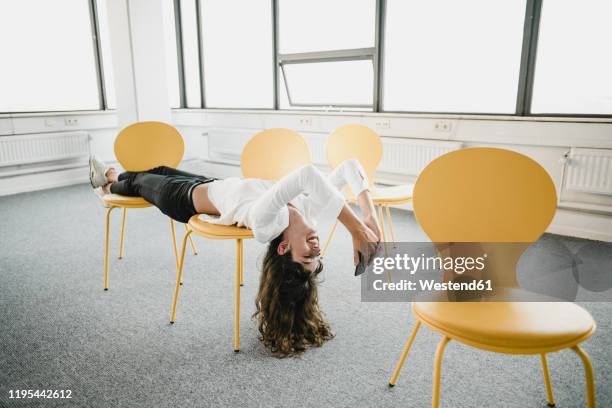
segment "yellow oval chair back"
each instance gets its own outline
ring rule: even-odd
[[[498,288],[517,288],[516,269],[520,257],[530,244],[539,238],[551,222],[556,210],[556,190],[548,173],[535,161],[519,153],[497,148],[466,148],[449,153],[434,160],[419,175],[413,193],[413,206],[417,222],[434,243],[455,243],[451,250],[448,246],[446,256],[479,256],[483,253],[487,254],[487,275]],[[507,245],[494,244],[504,242],[513,244]]]
[[[183,157],[185,148],[183,138],[177,129],[166,123],[150,121],[132,124],[123,129],[115,139],[114,148],[115,156],[123,168],[128,171],[145,171],[161,165],[176,168],[180,163]]]
[[[270,180],[277,180],[288,174],[295,169],[307,164],[311,163],[310,151],[307,143],[302,136],[292,130],[281,128],[271,128],[260,132],[255,135],[248,141],[243,150],[241,156],[241,168],[243,176],[247,178],[256,178]]]
[[[366,172],[370,185],[372,185],[377,168],[382,158],[383,152],[383,145],[379,135],[374,131],[366,126],[355,124],[348,124],[340,127],[334,130],[329,136],[327,140],[326,151],[328,161],[333,169],[347,159],[358,159]]]
[[[331,167],[335,168],[344,161],[350,159],[357,159],[365,170],[367,176],[372,198],[378,210],[378,220],[386,252],[386,236],[384,223],[383,208],[386,208],[387,219],[392,241],[395,242],[395,235],[389,206],[405,204],[411,201],[411,185],[406,184],[389,187],[375,187],[374,182],[375,174],[383,156],[383,143],[379,135],[374,131],[366,126],[357,124],[348,124],[335,129],[327,138],[326,150],[327,160]],[[326,252],[336,227],[336,222],[325,244],[323,254]],[[350,200],[354,199],[353,193],[347,185],[344,190]]]
[[[550,176],[543,167],[530,158],[519,153],[503,149],[478,147],[462,149],[444,155],[431,162],[418,177],[413,194],[413,206],[417,221],[433,242],[534,242],[541,236],[551,222],[556,210],[557,198],[555,187]]]

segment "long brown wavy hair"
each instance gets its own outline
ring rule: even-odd
[[[319,308],[317,289],[317,275],[323,270],[321,262],[314,272],[308,271],[299,263],[293,261],[289,251],[283,255],[277,254],[277,248],[282,240],[282,234],[270,242],[263,260],[259,290],[256,299],[256,311],[253,316],[257,321],[260,337],[264,344],[276,355],[281,357],[299,354],[311,346],[319,347],[327,340],[333,338],[330,328]]]

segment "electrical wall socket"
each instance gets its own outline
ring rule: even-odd
[[[71,118],[67,117],[65,118],[64,119],[64,124],[67,126],[74,126],[78,125],[78,119],[76,118]]]
[[[450,132],[452,127],[451,122],[447,121],[436,121],[434,125],[434,130],[438,132]]]
[[[311,127],[312,125],[312,117],[301,117],[299,120],[299,125],[302,127]]]
[[[390,127],[390,119],[381,119],[383,118],[376,120],[375,125],[376,128],[379,129],[389,129]]]

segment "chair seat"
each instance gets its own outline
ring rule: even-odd
[[[254,237],[252,230],[240,227],[214,224],[204,221],[197,215],[193,215],[188,222],[189,227],[197,234],[211,239],[249,239]]]
[[[146,201],[144,198],[140,197],[126,196],[115,194],[108,194],[101,197],[105,204],[116,207],[135,208],[143,208],[150,207],[152,204]]]
[[[574,303],[564,302],[413,302],[413,310],[415,315],[431,328],[456,340],[475,347],[498,352],[514,354],[532,354],[553,351],[572,346],[590,337],[595,329],[595,323],[589,312]]]
[[[383,187],[374,186],[371,190],[371,195],[375,204],[386,204],[391,205],[409,203],[412,199],[413,184],[404,184],[402,185]],[[356,198],[350,191],[346,194],[347,198],[350,202],[355,202]]]
[[[373,201],[377,204],[400,204],[409,202],[412,198],[414,184],[404,184],[402,185],[386,187],[374,187],[372,193],[372,197]]]

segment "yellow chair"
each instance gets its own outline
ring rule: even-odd
[[[139,122],[131,125],[123,129],[118,135],[114,143],[114,150],[117,160],[126,171],[144,171],[162,165],[175,168],[181,162],[184,151],[184,144],[181,135],[173,126],[160,122]],[[120,242],[119,259],[123,259],[123,248],[126,214],[128,208],[146,208],[152,205],[141,197],[124,196],[116,194],[107,194],[102,197],[103,202],[107,205],[105,242],[104,291],[108,290],[109,248],[109,228],[111,211],[116,208],[123,208],[122,224]],[[178,269],[178,255],[176,245],[174,222],[170,218],[172,241],[176,265]],[[194,245],[191,241],[193,252],[198,254]]]
[[[523,251],[545,231],[556,211],[556,191],[550,176],[541,166],[531,159],[518,153],[496,148],[469,148],[449,153],[436,159],[426,167],[417,180],[414,191],[414,210],[417,221],[434,243],[457,243],[487,254],[487,265],[495,264],[496,277],[501,276],[498,282],[500,298],[507,300],[520,291],[516,279],[516,265]],[[432,406],[438,408],[442,356],[446,346],[451,339],[479,349],[501,353],[540,356],[549,406],[555,405],[546,359],[547,353],[570,348],[582,359],[586,374],[586,395],[589,408],[595,408],[595,390],[593,370],[589,357],[578,345],[595,333],[595,323],[588,312],[576,304],[567,302],[498,302],[486,300],[482,302],[412,302],[412,309],[416,322],[389,384],[395,385],[400,371],[419,329],[422,324],[443,335],[435,353]],[[489,243],[515,243],[512,251],[499,250],[499,245]],[[503,275],[496,274],[501,268]]]
[[[375,174],[383,155],[383,144],[378,134],[371,129],[363,125],[349,124],[341,127],[332,132],[327,139],[326,151],[327,159],[331,167],[334,168],[347,159],[357,158],[366,172],[370,185],[370,189],[373,201],[377,209],[383,242],[386,242],[386,237],[384,223],[383,208],[386,209],[387,219],[392,240],[395,242],[395,238],[390,209],[390,205],[399,205],[411,202],[412,194],[412,185],[408,184],[389,187],[374,187],[374,180]],[[325,254],[337,226],[336,221],[327,239],[323,249],[323,254]],[[352,191],[349,196],[353,200]]]
[[[244,177],[272,180],[278,180],[293,170],[311,162],[309,149],[305,140],[297,133],[287,129],[275,128],[265,130],[253,136],[245,146],[241,155],[241,169]],[[252,230],[245,228],[212,224],[202,221],[197,214],[188,221],[188,229],[183,240],[173,300],[170,323],[174,323],[184,260],[187,239],[193,232],[203,237],[216,240],[235,239],[236,243],[235,302],[234,331],[234,351],[239,352],[240,308],[240,288],[244,283],[243,260],[243,240],[253,238]]]

